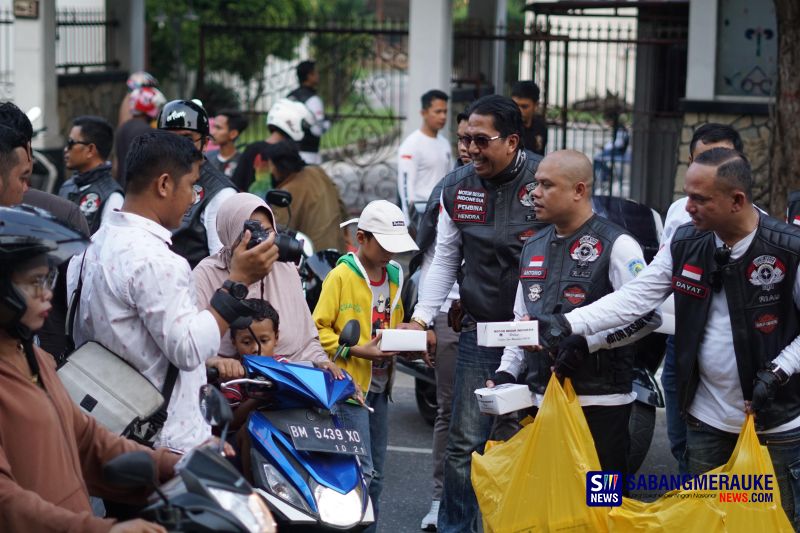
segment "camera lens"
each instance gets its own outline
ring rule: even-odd
[[[275,244],[278,248],[279,252],[278,261],[299,263],[303,252],[303,243],[300,241],[286,234],[280,233],[276,235]]]

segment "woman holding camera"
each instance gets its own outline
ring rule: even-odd
[[[244,298],[257,298],[268,300],[290,327],[282,328],[275,350],[276,354],[293,361],[305,360],[313,362],[316,367],[330,370],[340,380],[343,376],[340,369],[332,364],[320,344],[318,334],[305,300],[296,266],[292,263],[274,262],[271,272],[262,280],[247,287],[235,287],[245,293]],[[209,303],[215,291],[221,287],[230,274],[231,252],[240,243],[246,221],[257,221],[265,231],[274,231],[275,221],[271,210],[261,198],[249,193],[238,193],[225,201],[221,206],[217,216],[217,229],[223,248],[216,254],[202,260],[193,271],[200,307]],[[221,379],[226,380],[243,376],[243,368],[234,358],[236,351],[230,338],[226,335],[221,341],[220,352],[222,366],[218,365]]]
[[[0,208],[0,502],[0,531],[61,531],[149,533],[165,532],[161,526],[141,520],[121,522],[93,516],[88,495],[100,496],[114,501],[145,503],[147,492],[110,487],[104,482],[102,471],[104,463],[124,452],[145,450],[156,459],[161,482],[173,476],[173,468],[179,457],[164,448],[154,451],[111,433],[99,425],[75,405],[56,374],[53,357],[34,345],[33,336],[42,326],[51,307],[57,266],[86,247],[89,241],[81,235],[61,225],[45,212],[26,207]]]

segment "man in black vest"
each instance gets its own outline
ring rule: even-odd
[[[800,525],[800,478],[793,473],[800,462],[800,341],[799,301],[800,229],[758,212],[752,204],[752,176],[749,162],[740,152],[717,147],[699,155],[687,171],[684,189],[688,198],[686,209],[693,221],[679,227],[672,238],[643,272],[619,291],[565,315],[540,316],[540,340],[547,349],[557,345],[568,334],[588,335],[632,321],[661,303],[671,291],[675,295],[675,349],[680,410],[688,425],[686,454],[690,474],[700,474],[725,463],[732,453],[746,413],[753,413],[761,442],[768,447],[780,489],[782,505],[796,530]]]
[[[305,105],[314,117],[314,122],[304,127],[305,136],[297,143],[300,154],[306,163],[318,165],[322,162],[319,150],[322,135],[329,129],[330,125],[325,118],[323,101],[318,95],[316,90],[319,83],[319,75],[314,61],[307,60],[299,63],[296,69],[297,78],[300,86],[288,94],[288,97]]]
[[[200,170],[200,179],[194,186],[196,194],[194,203],[186,213],[179,228],[173,231],[172,242],[172,251],[186,258],[192,269],[204,258],[217,252],[222,246],[216,227],[216,215],[222,203],[237,192],[233,183],[204,157]],[[166,104],[162,109],[157,121],[159,129],[166,130],[190,139],[201,152],[205,149],[210,133],[208,116],[204,108],[195,101],[175,100]]]
[[[72,178],[66,181],[59,190],[59,196],[67,199],[78,205],[88,222],[91,234],[98,230],[102,221],[108,214],[122,206],[124,199],[122,187],[113,177],[111,164],[107,161],[113,147],[113,127],[101,117],[93,116],[83,116],[74,119],[64,149],[65,167],[76,172]]]
[[[550,153],[540,164],[536,173],[537,186],[533,192],[533,204],[537,219],[552,224],[526,241],[522,251],[514,312],[516,320],[526,320],[558,309],[565,311],[586,305],[617,289],[635,277],[645,266],[642,250],[636,240],[619,226],[593,213],[591,198],[593,175],[592,163],[584,154],[569,149]],[[520,347],[506,347],[498,370],[486,386],[515,382],[527,362],[527,381],[540,402],[551,375],[551,366],[561,376],[571,377],[592,434],[602,469],[626,473],[629,442],[628,422],[635,395],[632,391],[634,348],[626,345],[646,335],[660,325],[660,315],[652,313],[621,330],[609,330],[586,338],[575,334],[564,341],[569,348],[561,351],[555,360],[550,353],[525,351]]]
[[[484,386],[499,364],[503,349],[477,346],[476,322],[508,321],[513,319],[513,300],[518,280],[517,266],[523,242],[545,226],[536,220],[531,194],[536,185],[534,175],[541,157],[520,148],[520,134],[522,123],[519,108],[510,98],[493,95],[481,98],[470,107],[466,133],[462,138],[472,158],[472,163],[456,169],[445,177],[441,200],[443,212],[438,221],[434,258],[409,328],[428,329],[458,277],[463,314],[453,390],[453,404],[444,471],[443,492],[437,530],[445,533],[475,531],[479,508],[470,481],[471,452],[482,449],[491,429],[492,418],[480,414],[473,391]]]

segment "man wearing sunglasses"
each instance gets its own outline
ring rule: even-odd
[[[800,229],[759,212],[752,204],[752,175],[748,160],[738,151],[716,147],[697,156],[687,171],[684,189],[688,198],[686,209],[692,221],[679,227],[649,266],[618,291],[566,315],[539,315],[540,342],[545,349],[564,350],[566,335],[588,335],[628,323],[661,304],[670,293],[674,293],[676,328],[674,338],[680,411],[687,424],[686,456],[690,475],[703,473],[729,461],[747,413],[754,413],[756,429],[763,445],[767,445],[775,470],[784,510],[796,529],[800,526],[800,480],[793,472],[800,460],[800,337],[800,278]]]
[[[77,204],[89,223],[90,234],[95,233],[111,212],[120,208],[124,201],[123,188],[113,177],[111,164],[107,161],[113,147],[113,127],[101,117],[93,116],[82,116],[74,119],[64,149],[65,166],[76,173],[62,185],[58,195]]]
[[[445,177],[441,197],[441,214],[438,220],[434,257],[409,327],[420,329],[429,329],[458,276],[463,315],[456,365],[451,418],[444,470],[443,491],[437,530],[445,533],[475,531],[477,526],[478,508],[470,480],[471,453],[482,448],[489,435],[492,419],[480,413],[472,391],[482,387],[499,365],[503,349],[477,346],[477,322],[513,321],[513,306],[518,277],[519,258],[523,242],[545,226],[536,220],[531,196],[536,184],[534,176],[541,157],[521,148],[520,139],[522,120],[518,106],[508,97],[492,95],[477,100],[468,111],[468,125],[460,140],[467,148],[472,162],[453,171]]]

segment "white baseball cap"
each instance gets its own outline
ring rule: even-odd
[[[340,224],[341,228],[357,221],[359,229],[372,233],[380,245],[387,251],[393,253],[399,253],[420,250],[409,234],[403,213],[396,205],[386,200],[375,200],[366,205],[359,218],[349,220]]]

